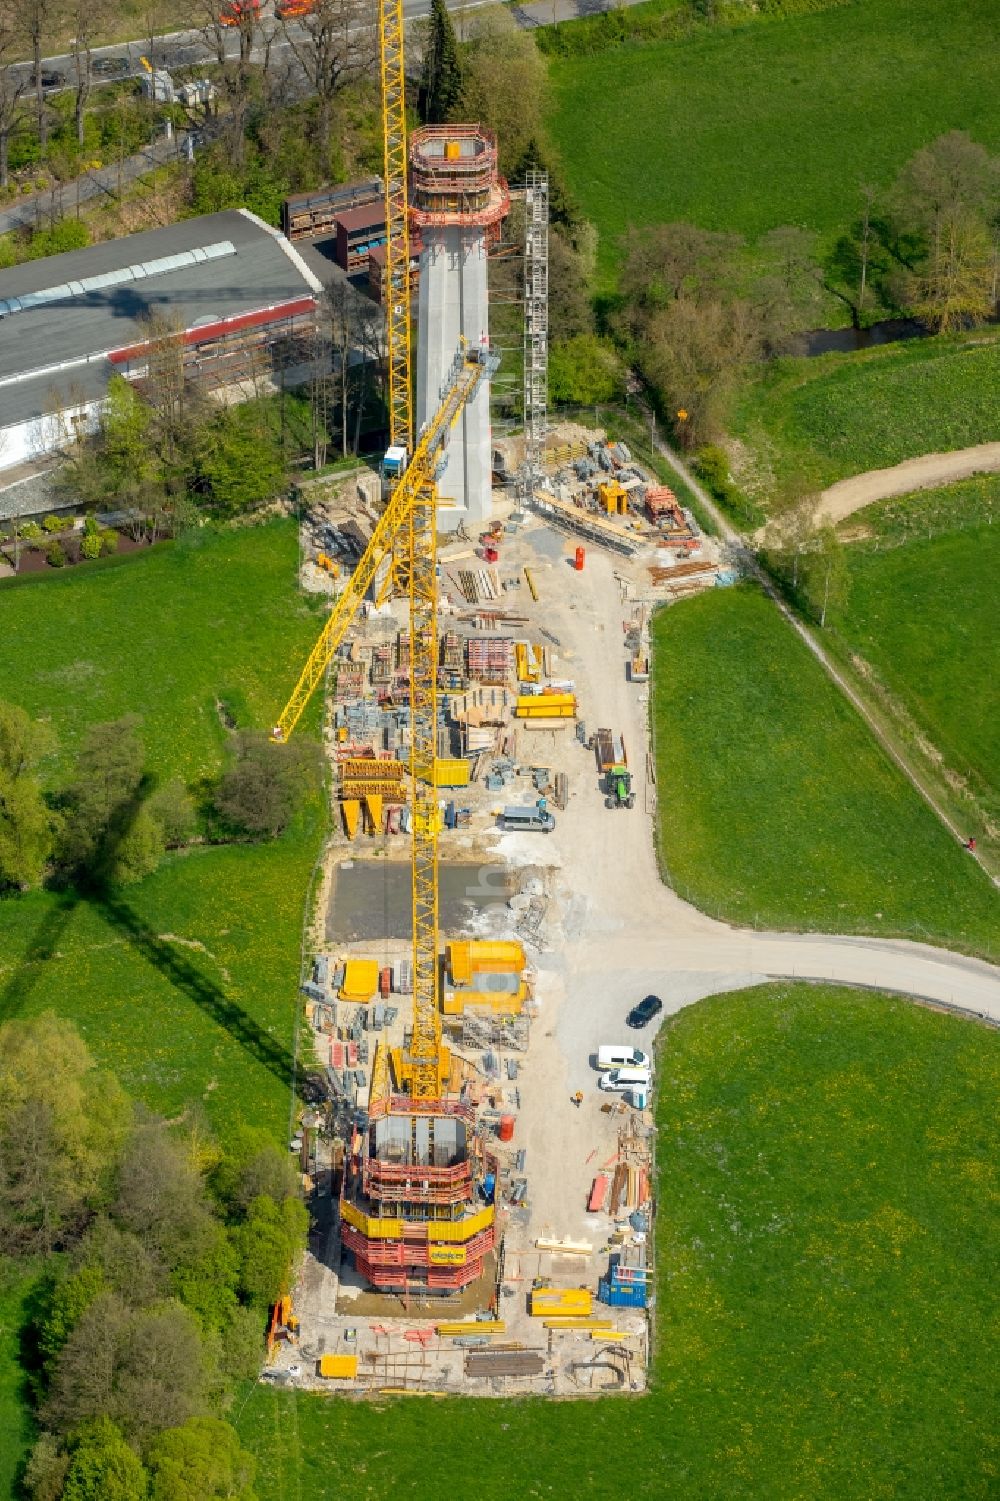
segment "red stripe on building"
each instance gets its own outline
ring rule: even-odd
[[[178,335],[170,335],[170,339],[179,339],[187,346],[197,345],[251,327],[262,326],[314,311],[316,307],[315,297],[304,297],[243,314],[193,327]],[[150,346],[150,340],[113,351],[107,356],[113,364],[125,364],[143,354]]]

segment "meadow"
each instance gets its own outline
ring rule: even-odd
[[[859,211],[861,182],[887,187],[912,152],[948,129],[962,129],[991,148],[1000,145],[1000,118],[995,107],[995,8],[991,0],[968,0],[956,7],[933,0],[865,0],[818,13],[704,27],[677,41],[627,43],[593,57],[551,58],[548,127],[570,187],[600,232],[600,263],[605,282],[613,283],[618,240],[628,227],[687,220],[706,228],[742,233],[752,240],[778,225],[800,225],[826,236],[847,226]]]
[[[651,715],[660,788],[658,842],[664,873],[680,894],[714,915],[761,927],[906,935],[998,958],[1000,907],[989,882],[882,752],[865,726],[771,604],[755,586],[707,593],[657,613],[652,624],[653,664]]]
[[[88,724],[137,713],[150,767],[162,781],[176,775],[193,787],[219,770],[225,749],[227,719],[247,728],[268,729],[284,703],[322,622],[318,602],[295,591],[298,546],[296,524],[288,519],[241,530],[197,530],[177,542],[74,569],[0,583],[0,696],[51,722],[60,750],[48,773],[53,779],[67,771]]]
[[[288,1128],[304,900],[325,827],[324,803],[314,794],[279,840],[264,845],[202,846],[167,857],[159,870],[139,884],[100,896],[42,890],[0,902],[0,1021],[52,1009],[75,1022],[99,1063],[115,1073],[132,1098],[170,1119],[186,1118],[226,1139],[243,1123],[265,1128],[280,1143]],[[227,737],[219,707],[240,727],[265,728],[280,709],[319,627],[319,618],[296,588],[297,540],[294,522],[278,522],[252,529],[198,533],[184,541],[76,571],[0,585],[0,695],[53,722],[61,750],[47,771],[54,784],[66,773],[88,724],[138,712],[150,771],[161,780],[176,774],[195,786],[221,769]],[[21,1301],[31,1280],[0,1288],[0,1496],[30,1436],[15,1361]]]
[[[115,1072],[130,1095],[171,1118],[192,1107],[224,1135],[244,1121],[267,1127],[279,1140],[287,1127],[303,901],[325,822],[321,800],[314,795],[279,840],[264,845],[199,846],[168,856],[157,872],[139,884],[100,896],[41,890],[3,901],[0,911],[0,1020],[53,1008],[75,1021],[99,1062]],[[62,752],[48,772],[56,780],[90,723],[137,712],[150,770],[160,781],[173,774],[196,786],[223,766],[227,734],[219,707],[239,726],[262,729],[276,717],[318,628],[318,619],[296,588],[297,538],[294,522],[278,522],[255,528],[197,533],[190,539],[77,572],[30,579],[0,588],[0,615],[6,647],[0,667],[0,694],[51,720]]]
[[[847,547],[850,586],[845,605],[835,612],[832,625],[848,650],[864,659],[942,755],[947,766],[964,777],[997,808],[1000,803],[1000,495],[1000,476],[988,476],[856,512],[849,525],[864,527],[869,535]]]
[[[391,1399],[363,1404],[254,1388],[237,1416],[238,1431],[259,1458],[258,1493],[270,1501],[333,1501],[348,1486],[356,1501],[435,1501],[445,1490],[471,1496],[489,1475],[512,1501],[572,1495],[614,1501],[624,1492],[643,1501],[682,1496],[688,1501],[800,1501],[985,1501],[994,1494],[1000,1454],[993,1374],[983,1346],[992,1320],[998,1225],[997,1117],[993,1105],[1000,1080],[1000,1033],[908,1003],[832,987],[784,983],[704,1001],[673,1018],[661,1038],[657,1094],[656,1348],[649,1395],[574,1402]]]
[[[730,415],[730,430],[748,446],[760,473],[771,473],[778,484],[801,494],[824,488],[839,479],[931,452],[948,451],[1000,438],[1000,336],[982,330],[976,334],[894,344],[851,355],[832,354],[810,359],[786,359],[768,363],[746,380]]]

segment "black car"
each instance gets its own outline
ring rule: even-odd
[[[640,1029],[649,1023],[663,1008],[663,1001],[658,997],[652,994],[647,996],[630,1011],[626,1018],[626,1024],[632,1029]]]
[[[61,88],[65,83],[65,77],[61,72],[43,68],[40,73],[41,88],[48,89]],[[33,68],[29,76],[29,81],[32,87],[36,87],[38,76]]]
[[[113,78],[127,75],[131,70],[129,59],[121,55],[93,58],[91,65],[91,71],[94,76]]]

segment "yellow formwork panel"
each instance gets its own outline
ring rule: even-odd
[[[364,1003],[372,999],[378,990],[379,976],[379,965],[377,960],[350,959],[345,962],[344,980],[339,992],[341,999],[349,1002]]]
[[[475,1335],[486,1334],[502,1334],[506,1332],[506,1320],[469,1320],[439,1323],[435,1325],[436,1333],[442,1337],[459,1337],[471,1334]]]
[[[358,1358],[356,1354],[327,1354],[320,1357],[318,1364],[318,1373],[320,1377],[327,1379],[338,1379],[353,1380],[357,1377]]]
[[[608,1332],[614,1330],[613,1320],[595,1320],[584,1318],[567,1317],[565,1318],[552,1318],[544,1320],[543,1327],[550,1330],[589,1331]]]
[[[530,1296],[531,1300],[530,1313],[532,1317],[589,1317],[592,1309],[592,1292],[585,1288],[566,1288],[542,1287],[533,1289]]]
[[[402,1239],[404,1222],[397,1218],[375,1218],[369,1216],[352,1204],[344,1202],[341,1207],[341,1217],[343,1221],[359,1231],[370,1239]]]
[[[372,792],[365,795],[365,802],[372,834],[381,831],[383,802],[382,796]]]
[[[493,1205],[484,1208],[475,1214],[469,1215],[458,1221],[446,1222],[433,1222],[429,1225],[428,1234],[432,1242],[446,1242],[465,1241],[489,1227],[495,1220],[495,1210]]]
[[[539,695],[519,696],[516,702],[515,713],[518,718],[546,718],[575,717],[577,704],[575,694],[541,694]]]
[[[346,799],[341,804],[345,827],[348,838],[353,840],[357,833],[360,817],[360,801],[355,799]]]

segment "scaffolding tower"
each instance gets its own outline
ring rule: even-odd
[[[525,456],[524,466],[525,494],[530,497],[542,474],[542,458],[547,425],[548,353],[548,256],[549,188],[547,171],[529,167],[525,187],[524,353],[523,369]]]

